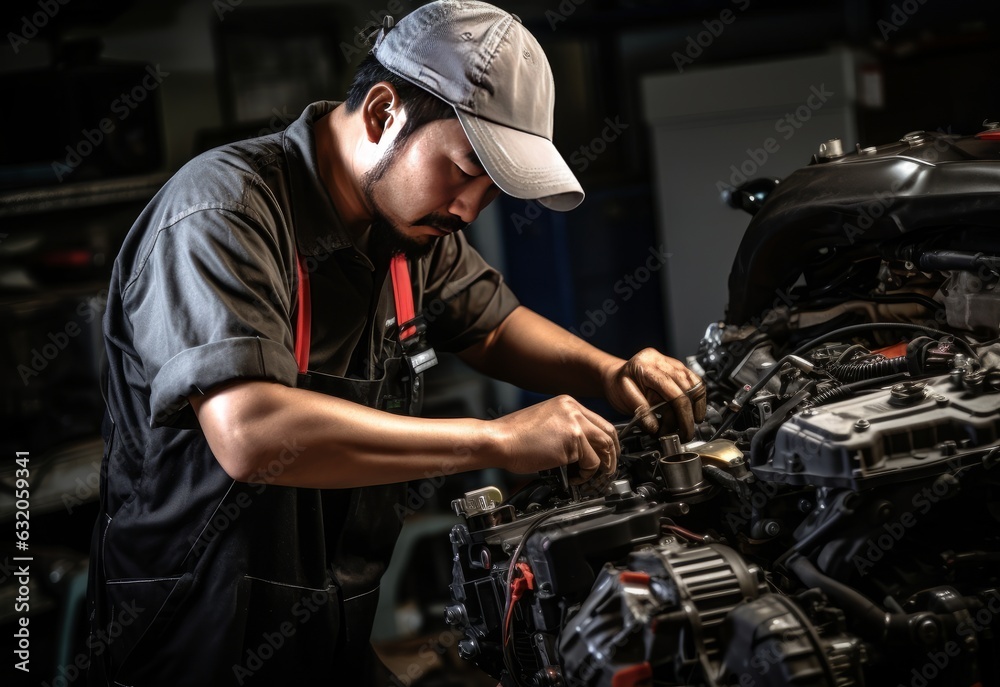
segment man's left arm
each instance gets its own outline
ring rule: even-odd
[[[629,415],[639,415],[644,428],[652,434],[659,430],[658,422],[649,408],[663,401],[667,402],[662,411],[664,428],[676,428],[685,442],[693,437],[695,423],[703,419],[705,411],[705,393],[699,377],[680,362],[651,348],[644,349],[627,361],[600,350],[524,306],[518,306],[486,338],[458,353],[463,360],[481,372],[524,388],[543,393],[564,393],[576,396],[604,397],[617,410]]]

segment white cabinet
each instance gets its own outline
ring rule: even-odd
[[[749,178],[764,176],[781,178],[807,164],[822,142],[840,137],[846,152],[853,149],[856,141],[855,102],[856,62],[851,52],[840,49],[824,54],[734,66],[690,67],[681,72],[646,76],[642,83],[644,115],[652,134],[659,235],[670,255],[663,279],[668,339],[673,356],[693,354],[708,323],[723,318],[728,295],[727,282],[732,260],[751,216],[723,205],[721,190]]]

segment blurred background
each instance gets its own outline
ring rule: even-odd
[[[724,205],[724,191],[755,177],[782,178],[836,138],[845,150],[891,142],[916,129],[972,134],[1000,116],[998,3],[919,0],[546,0],[497,3],[520,16],[546,50],[557,85],[555,142],[587,190],[587,201],[570,214],[551,214],[536,203],[502,197],[469,229],[472,242],[501,270],[524,303],[607,351],[626,357],[649,345],[681,358],[694,352],[707,324],[725,317],[726,276],[749,217]],[[100,323],[112,261],[134,218],[169,175],[197,153],[230,141],[283,130],[312,100],[339,100],[366,48],[363,40],[389,12],[398,18],[422,3],[417,0],[288,3],[275,0],[8,0],[0,8],[0,247],[0,445],[0,540],[0,635],[5,636],[2,671],[34,685],[79,684],[88,547],[96,510],[102,404],[98,382],[102,351]],[[455,638],[441,619],[450,580],[449,501],[469,489],[494,483],[507,493],[518,485],[509,475],[491,472],[412,484],[409,517],[383,592],[374,639],[403,684],[476,684],[476,679],[454,655]],[[428,375],[427,415],[494,418],[542,398],[480,377],[450,358]],[[31,674],[15,673],[8,644],[20,618],[14,549],[15,451],[31,452]],[[593,399],[592,407],[619,422],[613,410]]]

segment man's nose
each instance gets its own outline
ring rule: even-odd
[[[498,195],[499,191],[487,174],[483,174],[462,187],[461,193],[456,195],[448,209],[453,214],[461,218],[463,222],[470,223],[475,220],[480,212]]]

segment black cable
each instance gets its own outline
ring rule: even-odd
[[[826,367],[824,371],[841,382],[848,383],[882,378],[891,375],[908,371],[908,362],[906,356],[901,356],[890,358],[880,356],[876,358],[845,363],[835,363]]]
[[[773,365],[750,389],[745,395],[745,399],[750,400],[782,368],[784,364],[794,357],[799,357],[821,344],[833,338],[861,332],[884,330],[920,331],[937,335],[943,337],[950,337],[962,344],[972,357],[978,360],[976,353],[966,341],[950,333],[929,327],[908,323],[865,323],[840,328],[811,339]],[[723,432],[729,429],[745,408],[745,404],[736,411],[732,411],[724,420],[710,440],[715,440],[721,436]]]
[[[868,300],[877,303],[917,303],[923,306],[929,310],[935,311],[944,308],[942,304],[925,295],[911,292],[894,294],[865,294],[847,291],[847,293],[853,298],[860,300]]]
[[[841,385],[817,394],[806,402],[811,406],[818,406],[832,401],[839,400],[853,396],[855,392],[870,386],[887,384],[902,380],[910,376],[906,373],[900,373],[877,379],[868,379]]]
[[[761,377],[745,394],[744,400],[747,401],[757,394],[784,365],[792,359],[793,353],[785,356],[770,368]],[[730,410],[730,414],[725,418],[719,428],[711,438],[710,441],[718,439],[724,432],[730,428],[745,407],[745,404],[735,411]]]
[[[521,687],[522,683],[513,668],[513,663],[508,646],[509,632],[506,621],[507,616],[512,613],[511,604],[512,604],[514,572],[525,543],[544,522],[555,515],[567,513],[592,504],[585,502],[572,507],[561,509],[555,509],[540,516],[527,526],[510,560],[505,583],[505,601],[501,631],[501,643],[504,665],[513,680],[516,687]]]
[[[870,353],[870,351],[864,346],[860,344],[853,344],[848,347],[836,360],[836,364],[843,364],[846,358],[851,354],[860,350]]]
[[[812,531],[797,541],[786,551],[776,559],[773,564],[774,569],[781,567],[795,554],[804,553],[807,548],[834,529],[846,518],[854,514],[856,509],[845,505],[841,503],[839,509],[831,516],[821,523]]]
[[[758,431],[753,435],[750,445],[750,454],[752,460],[756,459],[763,443],[787,419],[787,415],[810,395],[809,388],[803,388],[777,409],[762,424]],[[753,465],[760,465],[764,461],[755,461]]]
[[[790,355],[799,356],[831,338],[861,332],[880,330],[920,331],[934,334],[941,337],[951,337],[962,344],[972,356],[978,358],[969,344],[963,339],[952,334],[938,329],[910,323],[895,323],[875,322],[848,326],[837,329],[810,340],[795,350]]]

